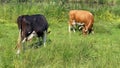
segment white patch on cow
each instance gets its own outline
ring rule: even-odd
[[[80,30],[84,27],[82,26],[80,26],[79,29]]]
[[[75,25],[76,24],[75,20],[73,20],[72,25]]]
[[[83,23],[79,23],[81,22],[75,24],[82,26],[85,24]]]
[[[26,40],[26,39],[25,37],[22,41],[23,44]]]
[[[85,24],[81,22],[75,22],[75,20],[73,20],[72,24],[72,28],[71,25],[68,26],[69,30],[70,33],[71,31],[71,27],[73,31],[74,32],[75,32],[75,28],[77,24],[79,26],[79,30],[83,28]]]
[[[77,29],[81,30],[84,26],[86,24],[82,23],[78,23],[76,24],[80,27]]]
[[[16,54],[20,54],[20,49],[18,49]]]
[[[27,32],[30,33],[32,32]]]
[[[46,41],[46,31],[44,31],[43,42],[44,47],[46,47],[46,43],[45,45]]]
[[[35,35],[36,37],[36,32],[34,31],[29,35],[27,40],[31,40]]]

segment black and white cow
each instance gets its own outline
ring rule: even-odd
[[[48,23],[46,19],[43,15],[39,14],[35,14],[37,15],[22,15],[17,18],[17,22],[19,30],[19,33],[17,45],[16,47],[18,48],[17,53],[18,55],[20,53],[21,47],[24,51],[24,46],[23,43],[26,41],[30,40],[33,36],[37,36],[39,40],[39,44],[40,42],[40,37],[42,37],[44,46],[45,46],[46,39],[46,35],[48,28]],[[23,46],[21,46],[21,42],[22,43]]]

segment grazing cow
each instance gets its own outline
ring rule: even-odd
[[[69,24],[68,22],[69,26],[69,32],[71,32],[71,27],[75,33],[75,25],[79,25],[80,26],[79,29],[82,29],[82,33],[84,34],[91,33],[93,30],[92,26],[93,28],[94,18],[92,14],[93,13],[88,12],[90,11],[80,10],[71,10],[69,13]]]
[[[19,30],[19,35],[17,45],[16,47],[18,48],[17,53],[18,55],[20,53],[21,45],[21,43],[23,43],[26,41],[30,40],[30,38],[31,40],[33,36],[37,36],[39,40],[39,44],[40,42],[40,37],[42,37],[44,46],[45,46],[46,38],[46,33],[48,29],[48,23],[46,19],[43,15],[37,14],[35,15],[22,15],[17,18],[17,22]],[[22,44],[23,46],[22,47],[24,51],[24,45]]]

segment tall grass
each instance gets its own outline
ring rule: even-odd
[[[120,31],[118,25],[119,27],[119,13],[117,8],[116,10],[116,6],[112,6],[102,5],[96,5],[92,6],[80,4],[66,4],[62,6],[59,4],[55,2],[47,3],[46,2],[40,3],[36,3],[30,2],[32,3],[15,3],[1,4],[0,9],[1,9],[0,14],[0,63],[0,67],[3,68],[119,68],[120,66],[120,54],[119,37]],[[16,55],[16,50],[14,49],[16,45],[17,40],[18,32],[16,21],[16,19],[19,15],[23,15],[24,14],[44,14],[47,19],[49,23],[49,29],[51,32],[47,37],[47,46],[45,47],[42,46],[36,49],[34,48],[29,48],[29,44],[27,47],[25,53],[21,53],[20,55]],[[94,14],[95,18],[94,28],[95,34],[91,34],[87,36],[83,36],[78,30],[76,33],[71,32],[73,33],[69,34],[68,31],[68,11],[72,9],[83,9],[91,11]],[[34,44],[37,41],[33,41]]]

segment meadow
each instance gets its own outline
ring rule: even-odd
[[[51,3],[10,3],[0,4],[0,68],[120,68],[120,40],[119,36],[120,32],[120,8],[119,10],[120,5],[108,6],[110,5],[99,5],[97,4],[90,6],[88,4],[82,5],[84,4],[69,4],[61,5],[57,3],[53,2],[49,2]],[[47,35],[47,40],[46,47],[43,46],[43,45],[37,48],[32,47],[32,48],[27,45],[26,46],[26,52],[19,55],[16,55],[16,51],[15,47],[17,42],[18,34],[18,28],[16,22],[16,20],[19,15],[23,15],[24,14],[42,14],[46,17],[48,22],[49,22],[49,29],[47,30],[51,31],[51,33]],[[94,31],[95,33],[86,36],[82,35],[81,31],[71,32],[73,33],[68,33],[68,21],[69,19],[68,14],[69,10],[73,10],[71,9],[79,9],[88,10],[93,13],[95,18],[94,27]],[[28,44],[30,43],[31,44],[36,42],[36,38],[34,38],[32,43],[28,41]]]

